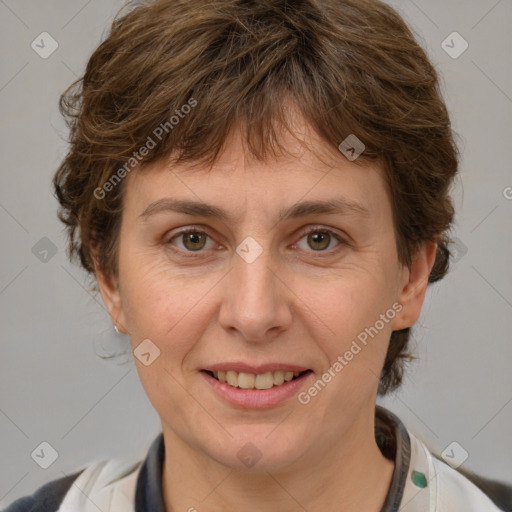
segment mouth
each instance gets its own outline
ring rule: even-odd
[[[239,372],[232,370],[216,370],[218,371],[203,370],[203,372],[220,382],[234,388],[248,390],[266,390],[282,386],[289,382],[296,380],[307,374],[312,372],[312,370],[299,371],[283,371],[285,370],[269,371],[257,374],[246,372]]]
[[[256,366],[240,362],[226,362],[212,365],[199,371],[210,388],[222,401],[238,408],[247,410],[268,409],[288,403],[314,376],[314,372],[306,367],[279,363],[270,363]]]

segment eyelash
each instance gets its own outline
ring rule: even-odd
[[[328,250],[316,251],[312,250],[307,252],[311,252],[318,258],[335,255],[343,246],[347,246],[348,242],[337,233],[328,228],[324,228],[316,225],[315,227],[305,228],[299,232],[299,241],[303,238],[311,233],[327,233],[340,243],[334,249]],[[187,257],[196,258],[202,256],[204,252],[203,250],[193,251],[177,249],[173,245],[172,241],[181,236],[191,233],[203,234],[212,239],[206,232],[198,227],[188,227],[173,235],[166,243],[166,245],[171,246],[173,251]],[[298,242],[297,242],[292,245],[296,246]]]

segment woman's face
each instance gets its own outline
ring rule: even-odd
[[[165,440],[183,444],[202,457],[239,469],[257,464],[260,469],[273,470],[329,454],[340,442],[354,447],[371,433],[378,381],[392,330],[412,326],[420,311],[434,249],[421,250],[411,269],[403,268],[398,262],[390,202],[381,171],[375,167],[359,167],[317,140],[311,139],[318,157],[289,136],[285,140],[291,154],[268,163],[256,162],[245,155],[240,139],[233,135],[213,169],[155,164],[126,177],[117,279],[100,276],[101,291],[113,320],[129,334],[140,379],[149,398],[161,418]]]

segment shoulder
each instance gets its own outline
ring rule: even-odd
[[[42,486],[31,495],[19,498],[1,512],[82,512],[113,511],[134,512],[137,491],[144,493],[149,482],[157,486],[150,494],[150,504],[161,498],[153,495],[160,492],[159,479],[154,477],[160,473],[163,457],[163,437],[160,433],[153,443],[145,459],[139,460],[133,456],[96,460],[81,470],[65,477],[54,480]],[[147,510],[158,510],[154,507],[148,507]],[[146,471],[141,473],[143,466]]]
[[[64,477],[50,481],[36,490],[33,494],[22,497],[10,504],[3,512],[50,512],[57,511],[61,503],[72,484],[84,470],[79,471]]]
[[[481,490],[492,499],[499,508],[509,512],[512,512],[512,482],[506,483],[502,481],[487,478],[464,469],[457,469],[461,473],[472,482]]]
[[[454,469],[446,463],[433,455],[433,463],[438,475],[438,505],[446,510],[489,511],[512,510],[509,508],[511,499],[512,489],[508,488],[507,494],[507,486],[475,475],[465,475]],[[500,486],[501,491],[500,495],[493,491],[496,486]],[[483,485],[477,485],[480,481]]]
[[[11,504],[4,512],[85,512],[101,510],[124,510],[128,512],[133,510],[136,483],[141,464],[125,458],[96,461],[85,468],[71,475],[50,482],[42,486],[31,495],[20,498]]]
[[[449,465],[436,455],[431,452],[423,442],[414,435],[410,434],[411,442],[411,466],[408,471],[415,473],[414,468],[421,468],[420,472],[426,477],[421,494],[425,495],[424,499],[428,497],[428,502],[439,512],[498,512],[507,509],[501,508],[484,492],[467,477]]]

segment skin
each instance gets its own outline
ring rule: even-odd
[[[113,322],[130,337],[132,350],[148,337],[160,350],[160,356],[147,367],[135,358],[142,385],[161,419],[166,452],[162,480],[166,510],[223,511],[227,510],[268,511],[380,511],[390,485],[394,464],[382,455],[374,439],[374,416],[378,382],[392,330],[413,326],[419,316],[435,254],[435,243],[425,243],[417,252],[409,269],[398,262],[390,201],[381,170],[378,166],[360,167],[318,139],[298,117],[293,129],[298,138],[286,133],[281,141],[289,152],[264,163],[250,157],[237,130],[233,130],[219,159],[212,168],[157,163],[127,176],[118,253],[118,276],[107,276],[97,267],[97,276],[103,298]],[[199,372],[208,364],[240,360],[254,365],[277,361],[306,367],[314,370],[301,390],[306,390],[347,350],[359,333],[373,324],[397,302],[402,310],[305,406],[295,396],[269,409],[241,409],[219,398]],[[279,210],[301,201],[341,198],[361,204],[368,213],[350,212],[312,215],[279,221]],[[227,210],[231,219],[223,220],[165,211],[141,218],[148,205],[163,198],[186,199],[208,203]],[[264,249],[254,262],[248,264],[235,250],[248,235]],[[177,231],[190,225],[210,236],[198,253]],[[263,456],[252,468],[245,467],[236,454],[247,442],[252,442]],[[317,244],[302,229],[331,230],[342,238],[341,242],[332,236]]]

